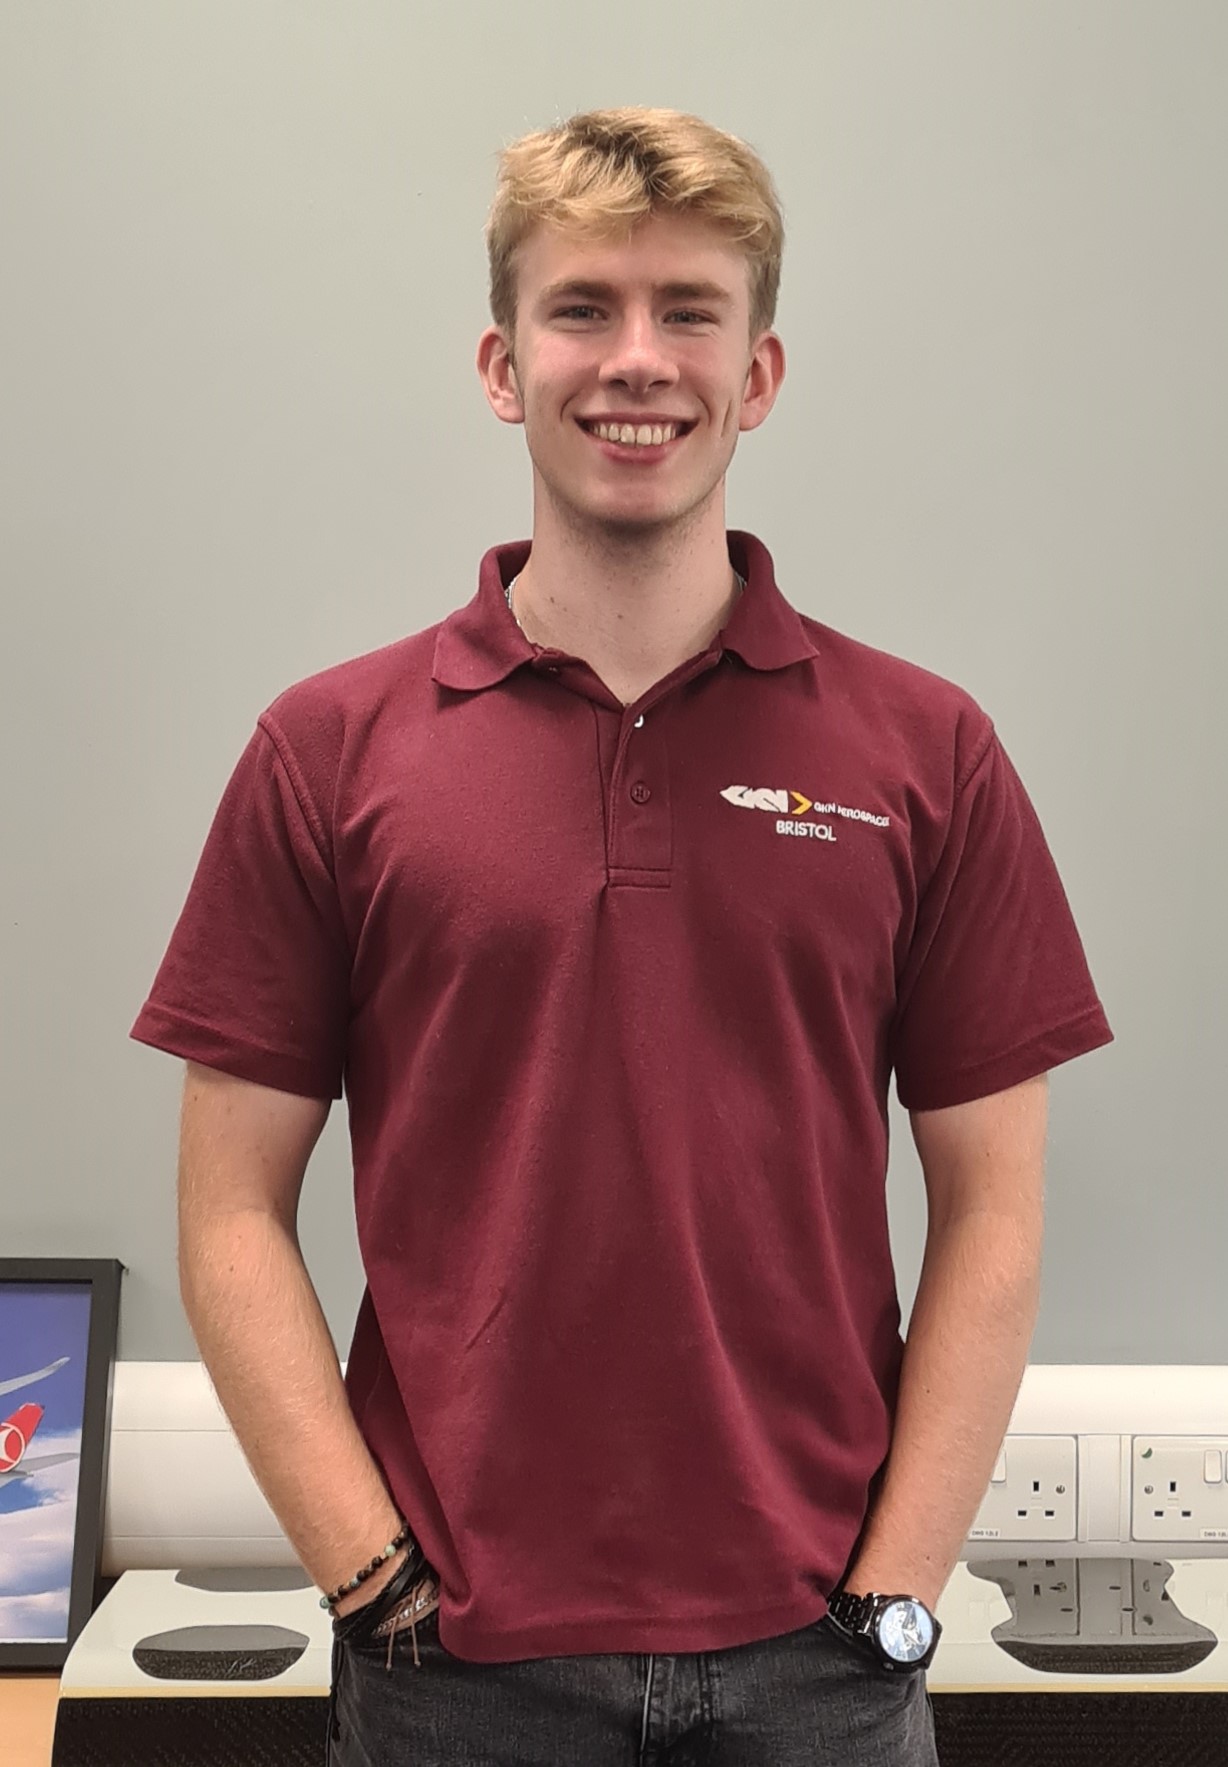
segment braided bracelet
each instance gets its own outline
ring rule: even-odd
[[[349,1594],[358,1588],[411,1539],[411,1531],[408,1523],[403,1523],[399,1532],[372,1560],[369,1564],[331,1594],[323,1594],[319,1604],[323,1609],[331,1610]]]

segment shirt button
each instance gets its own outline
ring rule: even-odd
[[[651,799],[651,788],[642,781],[638,781],[630,787],[630,798],[638,805],[643,805]]]
[[[633,727],[637,729],[642,727],[644,723],[644,715],[640,714],[634,722],[634,726]]]

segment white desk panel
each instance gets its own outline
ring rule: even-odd
[[[125,1572],[96,1610],[69,1653],[61,1678],[60,1699],[119,1697],[194,1697],[327,1696],[330,1684],[332,1635],[330,1615],[319,1606],[319,1591],[313,1587],[257,1592],[218,1592],[196,1589],[177,1583],[175,1571],[141,1570]],[[144,1638],[180,1628],[230,1625],[279,1627],[306,1635],[309,1643],[301,1656],[283,1672],[263,1679],[162,1679],[144,1672],[133,1659],[133,1647]]]

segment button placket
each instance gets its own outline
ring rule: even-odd
[[[608,850],[611,880],[634,884],[636,878],[617,874],[643,873],[646,884],[654,875],[657,887],[667,881],[672,859],[672,826],[667,757],[663,720],[654,717],[652,731],[646,729],[644,712],[623,723],[615,758],[609,809],[610,819]]]

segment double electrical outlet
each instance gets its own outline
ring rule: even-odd
[[[984,1499],[968,1535],[968,1541],[1067,1541],[1228,1542],[1228,1437],[1011,1435],[1005,1440]]]
[[[1085,1555],[1107,1555],[1134,1542],[1186,1545],[1186,1557],[1222,1555],[1228,1540],[1228,1364],[1183,1365],[1029,1364],[1024,1372],[1001,1451],[968,1539],[971,1558],[984,1558],[984,1542],[1019,1545],[1077,1542]]]

